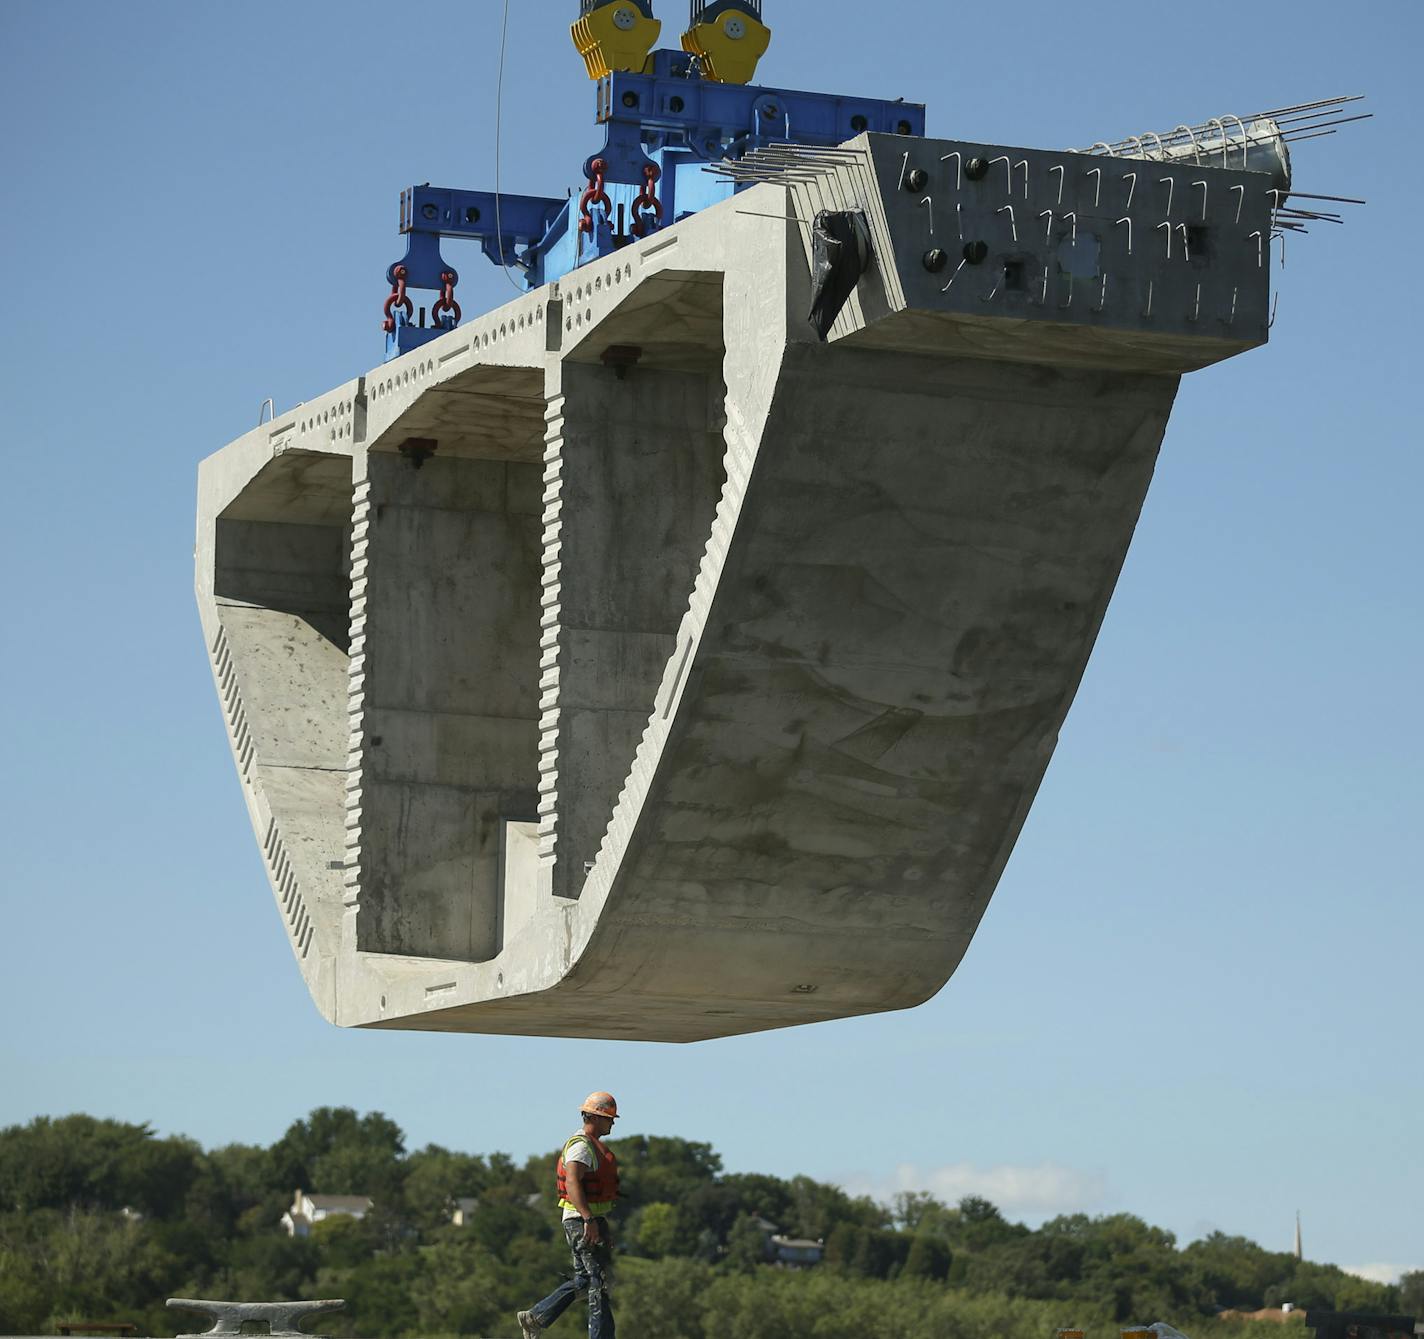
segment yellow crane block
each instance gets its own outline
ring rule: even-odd
[[[587,6],[584,13],[572,26],[571,32],[575,46],[585,61],[590,79],[598,80],[615,71],[643,72],[661,33],[661,22],[651,16],[651,9],[646,0],[609,0],[605,3]]]
[[[701,59],[705,75],[714,81],[732,84],[748,84],[754,78],[759,61],[769,48],[772,33],[753,12],[751,7],[734,4],[692,26],[682,37],[683,50]]]

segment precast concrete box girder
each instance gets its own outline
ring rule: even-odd
[[[473,322],[237,440],[201,466],[197,579],[200,610],[250,815],[301,969],[322,1012],[338,1025],[687,1041],[912,1006],[936,993],[963,957],[1023,823],[1098,632],[1147,489],[1180,376],[1267,340],[1270,179],[1224,169],[1118,160],[868,134]],[[811,231],[821,210],[860,214],[872,243],[869,267],[821,344],[808,327]]]

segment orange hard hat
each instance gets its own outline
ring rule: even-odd
[[[586,1098],[580,1109],[582,1114],[601,1116],[616,1120],[618,1114],[616,1101],[611,1094],[605,1091],[595,1091]]]

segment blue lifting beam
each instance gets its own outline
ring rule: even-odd
[[[605,131],[603,147],[583,160],[581,186],[559,198],[413,186],[402,193],[400,220],[408,251],[386,271],[391,290],[385,308],[388,361],[458,326],[461,312],[453,294],[459,275],[441,256],[441,238],[474,239],[492,262],[506,267],[527,290],[537,288],[730,196],[744,187],[706,168],[773,144],[833,147],[865,131],[921,137],[926,133],[924,105],[722,82],[706,76],[700,57],[684,51],[658,50],[651,53],[642,72],[614,69],[598,78],[596,120]],[[438,291],[428,324],[406,292],[412,288]]]

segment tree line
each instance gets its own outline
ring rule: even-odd
[[[357,1339],[511,1334],[513,1313],[546,1293],[569,1267],[550,1192],[555,1149],[517,1160],[431,1146],[408,1152],[400,1127],[381,1114],[323,1107],[294,1122],[271,1147],[236,1144],[207,1151],[186,1137],[157,1138],[150,1127],[75,1115],[0,1129],[0,1334],[45,1334],[67,1321],[129,1321],[153,1336],[185,1328],[163,1299],[174,1295],[243,1300],[345,1297],[348,1311],[322,1326],[325,1332]],[[670,1137],[638,1136],[611,1141],[622,1169],[624,1197],[618,1216],[620,1324],[657,1339],[779,1339],[802,1334],[824,1339],[1046,1339],[1060,1326],[1078,1326],[1109,1339],[1124,1325],[1166,1320],[1198,1339],[1245,1339],[1255,1330],[1279,1339],[1279,1329],[1218,1319],[1222,1310],[1251,1311],[1292,1301],[1297,1307],[1424,1314],[1424,1271],[1390,1288],[1219,1232],[1179,1248],[1173,1234],[1130,1215],[1064,1215],[1033,1229],[1010,1221],[989,1201],[972,1196],[950,1206],[924,1193],[901,1194],[887,1205],[802,1176],[726,1173],[712,1145]],[[279,1225],[297,1187],[318,1194],[366,1194],[374,1203],[365,1218],[333,1217],[294,1238]],[[791,1270],[768,1264],[767,1222],[786,1235],[824,1241],[824,1261],[810,1270]],[[456,1225],[457,1201],[474,1202]]]

